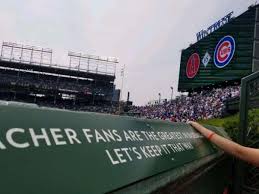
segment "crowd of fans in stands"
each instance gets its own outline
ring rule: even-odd
[[[140,106],[132,106],[129,111],[129,115],[138,115],[138,116],[150,119],[158,119],[169,120],[175,122],[184,122],[190,120],[208,119],[213,118],[221,117],[223,114],[225,109],[224,105],[224,101],[230,98],[238,97],[240,94],[240,86],[228,86],[224,88],[216,88],[209,90],[204,90],[199,93],[195,92],[186,96],[184,95],[180,96],[173,100],[160,103],[152,105]],[[55,89],[47,87],[58,87],[59,90],[65,90],[88,91],[88,84],[84,87],[77,83],[70,83],[64,80],[60,82],[55,81],[56,84],[53,84],[54,80],[38,79],[33,81],[26,77],[22,77],[17,80],[17,76],[6,75],[1,73],[0,74],[3,79],[0,80],[0,84],[8,84],[10,83],[20,85],[26,85],[30,86],[34,85],[36,88]],[[120,112],[118,105],[114,106],[104,104],[97,106],[97,104],[89,105],[75,104],[69,101],[67,104],[65,100],[59,103],[50,104],[49,101],[43,102],[37,99],[33,101],[41,106],[49,106],[57,108],[74,110],[105,113],[116,114]],[[100,90],[100,92],[96,86],[95,90],[91,90],[97,95],[105,92]]]
[[[80,84],[75,81],[79,81],[75,79],[73,81],[64,79],[58,77],[54,77],[54,75],[52,79],[41,78],[37,78],[35,74],[34,77],[29,75],[23,76],[11,75],[3,73],[0,72],[0,78],[1,76],[0,84],[5,84],[9,85],[10,84],[24,87],[39,88],[47,90],[55,90],[57,89],[62,91],[66,91],[85,92],[83,93],[89,92],[93,89],[91,89],[91,84]],[[101,93],[100,88],[95,87],[97,94],[97,92]]]
[[[190,120],[208,119],[213,118],[221,117],[224,112],[224,101],[230,98],[236,97],[240,95],[240,86],[229,86],[225,88],[218,88],[210,90],[205,90],[199,93],[192,93],[191,95],[187,96],[182,95],[171,101],[164,102],[156,105],[139,106],[135,106],[129,111],[132,112],[139,113],[140,116],[145,118],[152,119],[157,119],[170,120],[174,122],[184,122]]]
[[[215,118],[221,117],[225,113],[224,101],[231,98],[237,98],[240,94],[240,86],[229,86],[224,88],[216,88],[209,90],[204,90],[199,93],[195,92],[187,96],[186,95],[182,95],[171,101],[165,101],[161,103],[151,105],[141,106],[135,106],[127,107],[130,109],[127,113],[128,115],[140,117],[150,119],[158,119],[169,120],[173,122],[185,122],[191,120],[195,120]],[[94,112],[113,114],[119,114],[119,109],[118,105],[91,105],[74,104],[70,101],[68,102],[64,101],[54,104],[49,104],[49,102],[39,102],[37,99],[37,104],[41,106],[46,106],[56,108],[72,110]]]

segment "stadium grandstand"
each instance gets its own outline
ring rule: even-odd
[[[233,98],[239,97],[240,93],[240,87],[238,84],[234,86],[220,87],[209,87],[199,92],[193,92],[188,95],[183,95],[179,96],[172,100],[164,100],[160,103],[149,105],[139,107],[135,106],[132,107],[131,112],[138,113],[142,117],[150,119],[158,119],[169,120],[173,122],[185,122],[191,120],[197,120],[215,118],[221,117],[227,114],[225,102]]]
[[[120,94],[120,90],[116,90],[114,82],[115,80],[116,66],[118,59],[114,58],[102,57],[71,52],[68,53],[69,61],[69,66],[52,64],[52,50],[31,46],[27,46],[14,43],[3,42],[1,51],[0,66],[0,100],[14,101],[19,102],[33,103],[37,105],[65,109],[100,112],[113,113],[117,110]]]

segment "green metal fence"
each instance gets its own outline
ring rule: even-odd
[[[248,112],[255,108],[259,106],[256,99],[259,99],[259,71],[241,79],[241,84],[240,109],[240,117],[239,134],[238,139],[239,143],[245,146],[253,147],[255,148],[259,148],[259,140],[258,127],[258,123],[248,123],[256,118],[249,118]],[[247,193],[251,194],[255,193],[259,193],[259,169],[251,166],[245,163],[238,160],[236,164],[235,184],[234,191],[235,194],[242,194]]]

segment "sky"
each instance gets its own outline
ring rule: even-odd
[[[161,99],[170,99],[172,90],[171,85],[174,89],[173,97],[180,94],[177,91],[178,77],[180,62],[181,50],[196,42],[196,33],[206,28],[233,10],[235,17],[246,11],[249,5],[257,3],[255,0],[134,0],[22,0],[1,0],[0,13],[0,41],[4,41],[49,48],[53,49],[53,62],[59,64],[68,65],[69,59],[67,55],[68,51],[72,51],[101,56],[117,57],[119,61],[117,68],[115,84],[117,88],[121,88],[123,82],[122,99],[126,100],[128,90],[130,93],[130,99],[136,105],[144,105],[148,102],[159,98],[158,94],[161,93]],[[120,71],[125,64],[124,77],[122,80]]]

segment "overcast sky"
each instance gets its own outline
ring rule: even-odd
[[[130,91],[133,102],[138,105],[146,104],[148,101],[158,99],[158,93],[161,93],[161,98],[170,98],[171,92],[170,86],[173,86],[175,90],[174,96],[177,95],[178,74],[180,61],[180,51],[196,41],[196,32],[206,28],[230,12],[234,10],[234,16],[238,16],[243,12],[247,10],[248,6],[255,3],[255,0],[21,0],[1,0],[0,13],[0,40],[49,48],[53,49],[54,54],[53,59],[55,63],[64,64],[68,64],[67,52],[72,51],[103,56],[111,56],[118,57],[120,62],[116,78],[117,89],[121,87],[121,79],[119,71],[124,64],[126,65],[123,92],[123,99],[126,99],[126,92]]]

